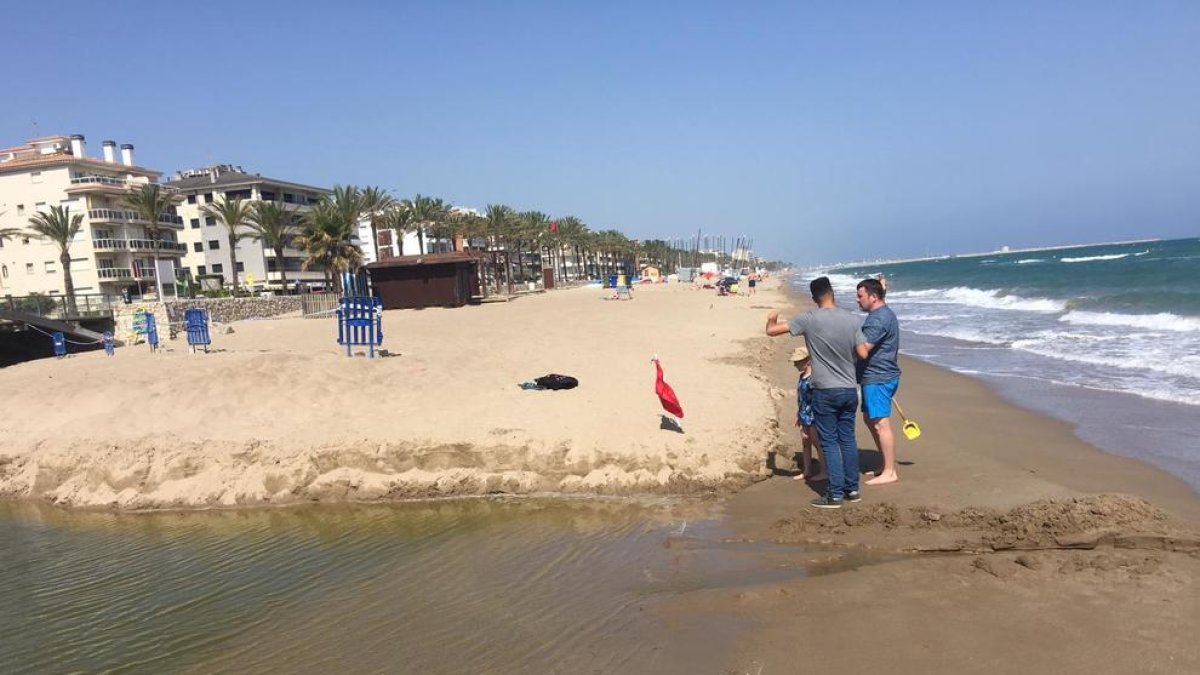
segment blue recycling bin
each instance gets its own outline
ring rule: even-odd
[[[618,278],[616,274],[608,276],[608,282],[607,287],[611,288],[615,288],[617,285]]]

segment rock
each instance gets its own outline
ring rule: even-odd
[[[225,334],[234,334],[235,332],[234,328],[231,326],[226,326],[224,331],[222,332]]]

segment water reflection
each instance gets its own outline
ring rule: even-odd
[[[143,672],[220,671],[606,672],[653,669],[671,635],[646,606],[667,594],[803,573],[803,553],[791,548],[767,552],[726,544],[713,506],[697,502],[634,503],[619,501],[522,500],[461,500],[384,506],[328,505],[284,509],[146,514],[80,513],[26,504],[0,503],[0,604],[0,668],[3,672],[86,671]]]

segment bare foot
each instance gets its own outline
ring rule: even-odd
[[[793,476],[793,480],[805,480],[805,473],[799,473]]]
[[[883,473],[873,478],[866,481],[866,485],[880,485],[898,482],[898,475],[894,472],[889,473]]]

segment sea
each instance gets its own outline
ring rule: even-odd
[[[1074,424],[1077,435],[1107,451],[1145,460],[1186,480],[1195,489],[1200,490],[1200,238],[1119,243],[946,257],[899,262],[846,265],[807,271],[793,281],[806,294],[808,281],[823,273],[831,278],[840,304],[857,311],[854,299],[858,280],[884,273],[890,285],[887,300],[901,321],[903,354],[986,380],[1013,402]]]

